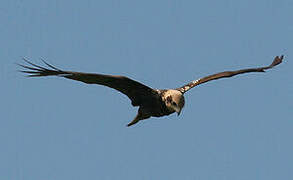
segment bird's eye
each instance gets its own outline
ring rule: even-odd
[[[167,102],[170,102],[168,103],[172,102],[172,97],[170,96],[167,97]]]
[[[177,106],[176,102],[172,102],[172,105]]]

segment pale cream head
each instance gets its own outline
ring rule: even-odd
[[[180,91],[176,90],[167,90],[164,95],[163,97],[166,107],[170,110],[175,112],[179,115],[181,111],[184,106],[185,101],[184,98],[183,94]]]

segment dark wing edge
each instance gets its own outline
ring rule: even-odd
[[[226,78],[234,76],[240,74],[252,72],[265,72],[265,70],[270,69],[279,64],[283,62],[282,61],[284,57],[284,55],[279,56],[281,57],[277,56],[275,57],[273,62],[268,66],[258,68],[240,69],[242,70],[232,71],[226,71],[218,73],[201,78],[193,81],[179,88],[176,89],[182,92],[180,93],[184,93],[186,92],[192,88],[203,83],[205,83],[209,81],[218,79],[222,78]]]
[[[42,60],[44,64],[48,66],[48,68],[37,65],[31,62],[24,58],[22,59],[29,65],[17,64],[26,70],[20,70],[20,72],[27,74],[27,77],[36,77],[53,76],[57,76],[66,78],[83,82],[89,84],[94,84],[103,85],[117,90],[128,96],[131,100],[133,106],[137,106],[142,105],[143,101],[153,97],[157,92],[153,89],[141,83],[124,76],[106,75],[102,74],[88,73],[77,72],[65,71],[59,69]]]

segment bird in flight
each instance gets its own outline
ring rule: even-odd
[[[178,88],[174,89],[154,89],[147,86],[139,82],[124,76],[109,75],[101,74],[77,72],[67,71],[61,70],[53,66],[42,60],[47,67],[43,67],[35,64],[25,59],[23,60],[29,65],[17,64],[26,70],[19,71],[25,73],[30,77],[57,76],[79,81],[89,84],[94,84],[103,85],[117,90],[126,95],[130,99],[133,106],[139,106],[138,112],[136,116],[127,126],[131,126],[142,120],[147,119],[151,117],[159,117],[169,115],[175,112],[179,115],[181,111],[185,104],[184,93],[194,87],[212,80],[231,77],[240,74],[254,72],[265,72],[265,70],[270,69],[282,62],[283,56],[276,56],[273,62],[269,66],[254,68],[243,69],[234,71],[226,71],[210,75],[193,81]]]

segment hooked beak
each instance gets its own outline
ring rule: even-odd
[[[177,107],[176,106],[175,110],[177,114],[177,116],[179,116],[181,112],[181,109]]]

